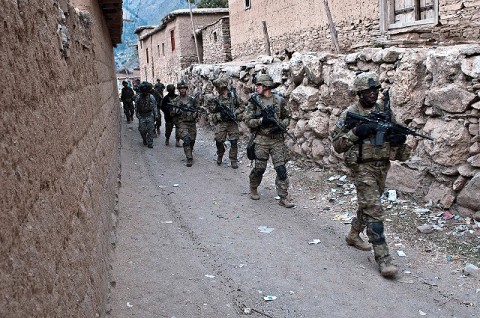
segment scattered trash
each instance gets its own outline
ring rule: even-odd
[[[448,211],[446,211],[442,213],[442,217],[446,220],[448,220],[454,218],[454,215]]]
[[[160,223],[165,224],[173,224],[173,221],[163,221]]]
[[[414,211],[414,213],[419,214],[426,214],[432,212],[429,209],[425,208],[416,208]]]
[[[174,184],[173,187],[179,187],[179,184]]]
[[[428,314],[426,313],[421,310],[419,310],[419,314],[422,316],[426,316]]]
[[[244,314],[249,315],[252,313],[252,309],[247,307],[246,306],[243,310]]]
[[[275,200],[280,200],[280,197],[279,196],[275,196]]]
[[[344,176],[341,176],[338,180],[342,182],[345,182],[347,180],[347,176],[346,175],[342,175]]]
[[[311,241],[307,243],[310,245],[315,245],[321,242],[320,239],[314,239]]]
[[[479,273],[479,269],[480,268],[470,263],[467,263],[464,268],[463,271],[463,273],[467,276],[473,276]]]
[[[334,216],[332,220],[348,222],[352,222],[351,221],[353,218],[353,214],[350,212],[345,212],[345,213],[338,215]]]
[[[449,263],[450,262],[453,260],[452,256],[448,255],[447,254],[446,259]]]
[[[263,299],[266,301],[272,301],[277,299],[277,298],[276,296],[266,295],[268,296],[264,296]]]
[[[270,228],[266,226],[259,226],[258,229],[261,233],[267,233],[267,234],[272,232],[274,229],[275,228]]]
[[[388,190],[388,197],[387,195],[388,201],[392,201],[393,202],[397,200],[397,195],[396,190]]]
[[[406,253],[405,255],[404,251],[398,250],[397,253],[398,256],[401,257],[406,257]]]
[[[434,226],[431,224],[422,224],[424,225],[417,226],[417,230],[422,233],[425,234],[429,234],[433,232],[434,232]]]
[[[127,306],[128,308],[132,308],[133,306],[134,305],[130,304],[130,302],[127,302]]]
[[[215,276],[213,275],[206,274],[205,277],[210,278],[215,278]]]

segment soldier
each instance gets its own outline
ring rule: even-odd
[[[164,92],[165,87],[163,83],[162,84],[159,78],[157,78],[156,83],[154,86],[155,91],[158,93],[161,98],[163,98],[164,94],[163,92]]]
[[[254,167],[249,175],[250,185],[251,199],[256,200],[260,199],[257,189],[261,182],[262,178],[267,166],[267,162],[270,156],[277,174],[275,182],[280,205],[287,208],[291,208],[295,206],[288,198],[288,193],[289,181],[285,164],[288,162],[288,155],[284,140],[284,133],[280,130],[275,122],[287,127],[289,122],[289,113],[286,107],[286,101],[279,95],[271,91],[274,85],[271,77],[266,74],[262,74],[256,77],[256,92],[250,98],[245,114],[245,122],[251,129],[254,134],[255,150],[255,158]]]
[[[129,84],[126,80],[122,82],[123,87],[121,93],[121,99],[123,104],[124,112],[126,116],[127,120],[127,124],[133,121],[134,108],[134,104],[133,104],[135,92],[133,90],[129,85]]]
[[[195,97],[187,95],[188,86],[183,80],[177,83],[177,88],[179,92],[179,96],[172,100],[172,109],[170,114],[178,120],[178,127],[180,136],[183,141],[183,146],[187,161],[186,166],[190,168],[193,164],[193,156],[192,154],[196,137],[196,121],[198,117],[200,109],[197,107]]]
[[[166,90],[167,90],[167,94],[162,100],[161,110],[162,110],[164,114],[165,124],[165,145],[169,145],[169,141],[174,125],[177,126],[174,122],[174,118],[170,114],[171,109],[167,104],[171,104],[173,99],[174,99],[178,96],[175,92],[175,85],[171,84],[168,84]],[[179,134],[179,130],[177,127],[175,130],[176,145],[179,147],[180,146],[179,142],[180,138]]]
[[[214,81],[213,83],[219,95],[214,101],[211,110],[211,121],[216,125],[215,138],[217,153],[217,165],[221,165],[223,156],[225,152],[225,148],[224,143],[228,137],[230,144],[229,158],[231,162],[231,166],[234,170],[238,168],[238,140],[240,135],[238,125],[237,116],[240,111],[241,100],[239,98],[234,92],[228,89],[228,83],[227,79],[221,78]]]
[[[152,86],[149,82],[142,82],[138,87],[138,94],[135,101],[135,112],[136,116],[139,120],[139,130],[143,140],[143,144],[148,146],[149,148],[153,148],[153,133],[154,127],[155,117],[157,113],[157,104],[155,98],[150,93]]]
[[[411,152],[405,144],[406,136],[401,134],[387,136],[386,141],[383,145],[374,145],[376,129],[374,125],[368,124],[361,124],[351,129],[344,124],[347,112],[357,113],[363,116],[367,116],[373,111],[383,111],[377,101],[379,93],[380,84],[376,74],[368,72],[359,74],[354,81],[353,88],[359,98],[358,102],[348,107],[341,115],[332,134],[334,150],[338,153],[344,153],[345,161],[352,173],[357,192],[358,211],[352,221],[350,231],[346,237],[347,244],[361,250],[371,250],[370,245],[362,240],[359,235],[366,228],[369,241],[373,247],[375,259],[378,265],[381,275],[385,277],[394,277],[398,271],[397,267],[393,265],[384,233],[384,212],[380,199],[384,189],[387,173],[390,167],[390,159],[393,152],[398,156],[392,159],[406,160]]]
[[[157,105],[157,109],[156,120],[154,126],[154,137],[156,137],[160,135],[161,119],[161,107],[162,97],[158,92],[157,90],[152,88],[150,92],[154,97],[156,101]]]

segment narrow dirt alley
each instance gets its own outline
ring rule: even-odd
[[[467,284],[462,284],[449,266],[428,266],[427,257],[413,247],[406,249],[410,257],[394,259],[401,269],[397,280],[386,280],[380,276],[369,252],[361,252],[345,245],[344,236],[348,227],[336,221],[312,204],[309,198],[312,194],[302,188],[298,171],[290,170],[292,197],[298,206],[292,209],[281,208],[275,199],[274,170],[269,168],[259,191],[262,198],[257,202],[249,198],[248,187],[249,161],[243,156],[239,170],[232,169],[226,159],[220,167],[216,165],[213,132],[205,128],[200,128],[195,147],[193,167],[186,167],[182,148],[164,145],[163,126],[161,137],[154,139],[154,149],[144,148],[136,123],[128,125],[122,122],[122,175],[118,211],[117,239],[112,268],[110,317],[238,317],[248,315],[252,317],[433,317],[478,317],[478,308],[465,303],[468,297],[478,297]],[[259,229],[262,225],[274,230],[264,234]],[[265,301],[264,296],[276,296],[275,300]],[[308,244],[315,239],[321,240],[319,244]]]

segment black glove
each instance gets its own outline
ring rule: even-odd
[[[277,134],[282,132],[282,131],[276,124],[274,127],[270,129],[270,134]]]
[[[275,123],[274,117],[274,113],[267,110],[262,110],[262,126],[268,126]]]
[[[391,146],[399,146],[405,143],[406,141],[406,135],[402,134],[395,134],[387,136],[386,141],[390,143]]]
[[[354,129],[354,134],[361,139],[365,139],[372,135],[376,133],[376,131],[375,127],[369,124],[361,124]]]
[[[223,107],[219,104],[216,104],[214,111],[217,112],[222,112]]]

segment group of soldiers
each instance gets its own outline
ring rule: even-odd
[[[197,134],[196,123],[201,114],[206,113],[215,126],[216,164],[221,165],[226,151],[225,142],[229,140],[230,146],[228,155],[233,169],[238,169],[239,123],[240,119],[250,128],[254,154],[253,167],[249,175],[250,195],[251,200],[259,200],[260,196],[258,190],[267,167],[267,163],[270,157],[277,175],[275,183],[280,205],[289,209],[295,206],[288,196],[289,181],[286,165],[289,159],[289,152],[285,144],[286,135],[291,136],[286,129],[289,125],[290,115],[285,98],[272,91],[276,86],[268,74],[261,74],[256,77],[255,92],[251,95],[245,109],[243,100],[229,86],[228,78],[219,78],[212,82],[218,94],[208,102],[208,112],[202,109],[195,98],[187,94],[188,86],[183,80],[177,83],[178,96],[175,92],[175,87],[171,84],[167,86],[168,95],[163,96],[163,86],[158,79],[155,87],[146,82],[140,83],[134,99],[132,92],[121,94],[128,123],[133,120],[133,108],[129,101],[135,101],[134,112],[139,121],[139,129],[145,145],[153,148],[153,135],[155,130],[160,131],[155,126],[161,119],[159,108],[163,111],[166,123],[165,135],[167,146],[174,125],[176,128],[176,146],[182,139],[187,168],[193,165],[193,150]],[[399,270],[393,265],[384,233],[384,219],[385,215],[380,198],[383,194],[387,172],[390,166],[390,160],[407,160],[411,150],[406,144],[406,134],[390,134],[382,145],[375,144],[376,129],[374,125],[363,123],[352,126],[346,124],[346,117],[348,112],[366,116],[375,111],[382,111],[382,107],[378,102],[380,83],[376,74],[368,72],[359,74],[354,81],[354,90],[358,96],[358,101],[346,109],[341,115],[331,135],[334,150],[338,153],[344,153],[345,162],[350,169],[357,190],[358,208],[356,216],[352,221],[350,230],[345,239],[347,244],[360,250],[369,251],[373,248],[375,258],[381,275],[388,278],[394,277]],[[368,242],[363,241],[360,234],[366,230]],[[160,102],[155,96],[155,91],[160,97]]]

